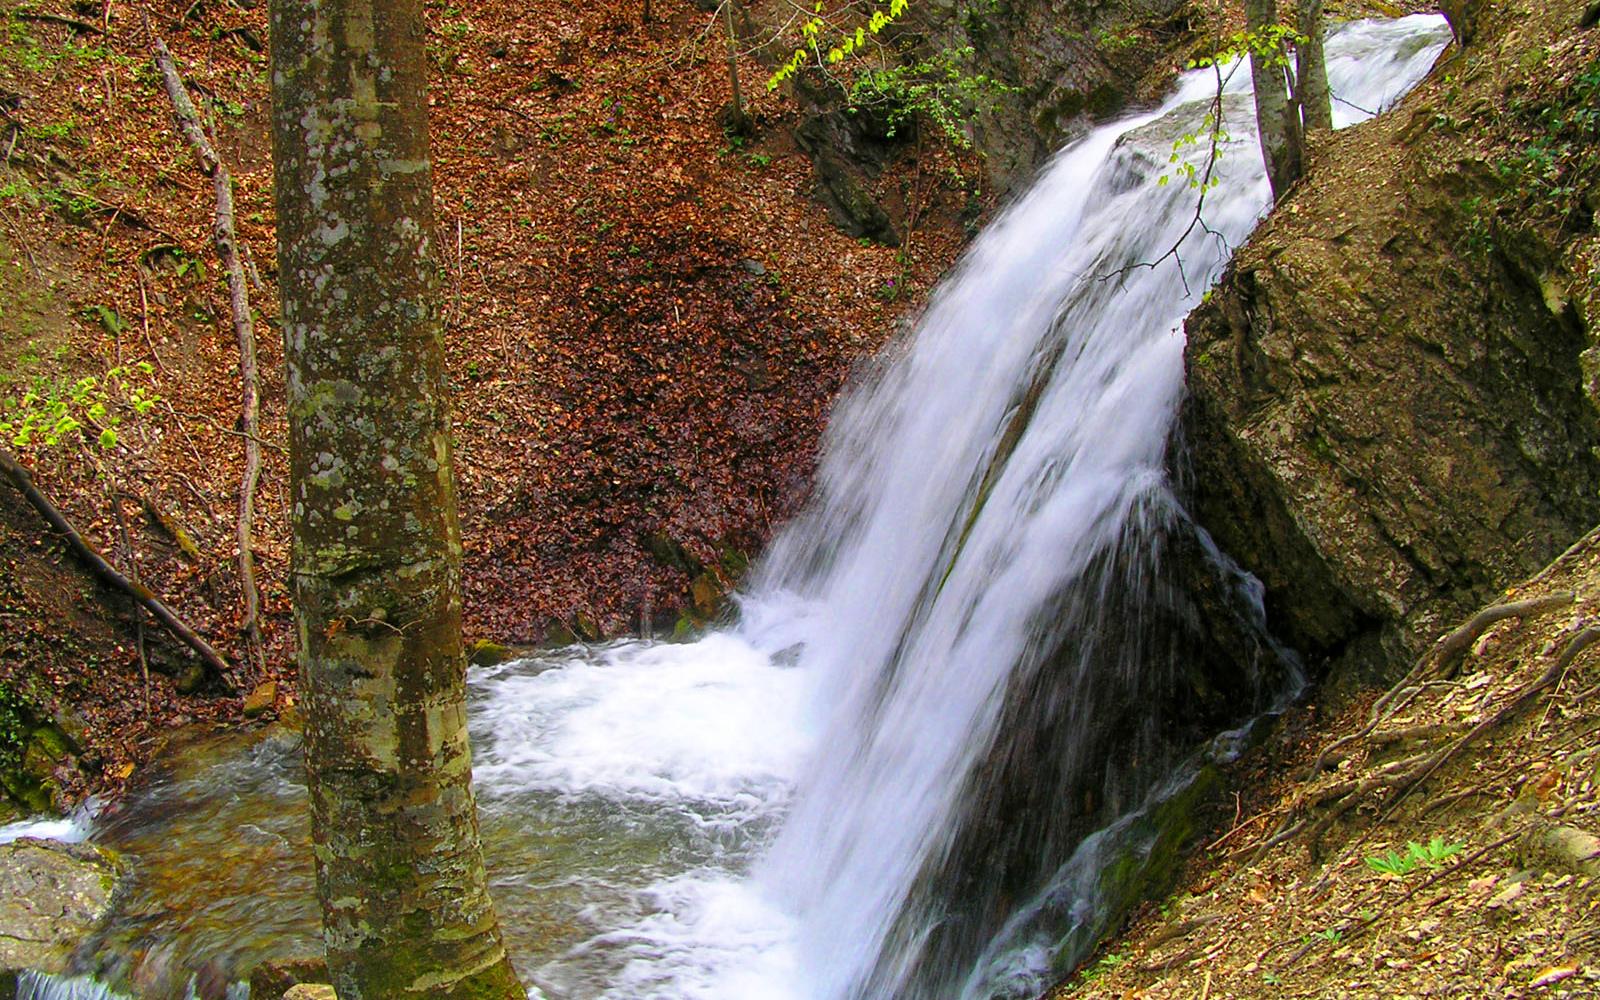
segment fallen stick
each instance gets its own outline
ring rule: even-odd
[[[241,590],[246,611],[241,627],[257,666],[264,667],[263,643],[260,625],[260,603],[255,571],[253,547],[254,502],[262,465],[259,432],[259,399],[257,352],[245,275],[239,256],[235,227],[231,176],[205,135],[192,101],[162,38],[152,35],[154,56],[179,124],[203,171],[212,178],[216,203],[213,239],[227,277],[231,316],[239,348],[242,390],[240,436],[244,438],[245,466],[241,481],[237,522],[237,543]]]
[[[74,18],[43,12],[16,11],[10,15],[17,20],[61,25],[78,32],[102,35],[106,32],[100,27]]]
[[[65,517],[37,487],[26,469],[7,451],[0,449],[0,468],[25,498],[65,540],[78,557],[104,581],[132,597],[177,638],[189,646],[214,673],[215,679],[227,686],[226,673],[230,666],[212,647],[147,588],[132,582],[113,566],[81,536]]]

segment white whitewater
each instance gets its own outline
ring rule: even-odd
[[[1161,585],[1162,560],[1144,554],[1180,516],[1163,468],[1182,385],[1182,320],[1262,214],[1268,199],[1242,70],[1229,77],[1229,141],[1201,230],[1189,234],[1176,262],[1145,269],[1187,230],[1196,195],[1181,182],[1160,185],[1176,136],[1200,130],[1214,78],[1191,73],[1161,108],[1097,130],[1056,156],[1029,193],[984,232],[911,335],[836,409],[812,507],[780,536],[753,576],[738,625],[690,644],[618,643],[480,671],[471,682],[476,768],[492,882],[512,949],[538,996],[558,1000],[972,1000],[1025,994],[1048,979],[1056,910],[1082,923],[1100,850],[1126,828],[1132,810],[1163,785],[1159,772],[1119,786],[1118,733],[1089,732],[1122,718],[1104,711],[1119,689],[1140,700],[1139,659],[1059,658],[1056,647],[1092,651],[1141,624],[1093,618],[1135,606],[1117,587]],[[1086,730],[1045,741],[1047,757],[1061,748],[1101,798],[1096,830],[1067,830],[1035,870],[996,868],[1017,885],[979,897],[962,888],[990,877],[970,859],[985,855],[996,807],[973,799],[1008,759],[1004,732],[1034,673],[1061,671],[1054,715]],[[271,870],[241,881],[307,896],[309,871],[287,872],[304,838],[294,749],[265,744],[204,775],[176,777],[90,830],[142,858],[177,836],[158,824],[222,788],[257,803],[247,826],[217,794],[203,827],[248,832]],[[1425,74],[1449,36],[1438,17],[1346,25],[1329,39],[1329,70],[1341,124],[1388,106]],[[223,905],[203,901],[169,931],[196,963],[258,928],[263,916],[244,893]],[[25,988],[34,997],[99,997],[97,982],[30,978]],[[310,934],[310,914],[278,905],[286,936]],[[95,970],[127,976],[114,954]]]

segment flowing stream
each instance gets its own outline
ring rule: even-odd
[[[1108,895],[1157,849],[1151,818],[1201,771],[1208,739],[1280,703],[1298,683],[1293,664],[1262,636],[1255,590],[1188,522],[1164,470],[1182,381],[1182,321],[1268,204],[1244,71],[1229,76],[1220,184],[1206,196],[1205,227],[1190,227],[1196,195],[1183,181],[1160,183],[1179,137],[1202,133],[1181,155],[1199,163],[1213,75],[1193,72],[1159,109],[1096,130],[1052,160],[1033,187],[982,235],[909,336],[836,409],[811,508],[777,538],[740,599],[739,623],[690,643],[621,642],[567,650],[472,673],[471,713],[487,866],[510,946],[535,996],[566,1000],[944,1000],[1035,995],[1102,930]],[[297,738],[276,732],[203,739],[173,752],[141,791],[77,830],[136,859],[132,892],[111,926],[80,954],[82,970],[116,989],[161,996],[221,996],[251,963],[318,950]],[[1449,36],[1440,18],[1344,25],[1329,39],[1329,67],[1341,124],[1388,106],[1426,73]],[[95,995],[96,985],[27,979],[28,996]]]

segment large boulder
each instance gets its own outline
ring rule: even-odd
[[[0,968],[33,970],[56,974],[64,973],[73,950],[78,943],[101,927],[111,915],[126,866],[111,852],[86,844],[68,844],[47,840],[24,838],[0,846]]]
[[[1314,661],[1341,658],[1357,669],[1350,677],[1391,673],[1442,625],[1543,565],[1600,519],[1600,431],[1596,323],[1596,168],[1597,32],[1580,27],[1586,0],[1513,0],[1486,14],[1473,48],[1455,55],[1393,112],[1335,137],[1315,157],[1312,170],[1242,250],[1216,294],[1188,321],[1188,396],[1176,460],[1192,488],[1192,510],[1225,550],[1262,579],[1273,627]]]

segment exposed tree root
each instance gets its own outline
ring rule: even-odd
[[[1411,701],[1421,690],[1415,686],[1423,678],[1450,670],[1490,626],[1512,617],[1522,618],[1573,603],[1574,595],[1567,591],[1528,600],[1498,604],[1482,609],[1462,626],[1443,637],[1417,661],[1407,675],[1374,703],[1367,722],[1362,728],[1333,742],[1321,752],[1308,770],[1310,777],[1320,773],[1333,754],[1344,747],[1366,739],[1384,722]]]
[[[1374,826],[1381,825],[1406,797],[1488,733],[1518,716],[1542,693],[1560,682],[1577,656],[1600,638],[1600,627],[1586,626],[1571,638],[1561,652],[1538,678],[1518,690],[1508,702],[1444,746],[1386,764],[1365,776],[1307,788],[1285,811],[1279,825],[1255,844],[1240,851],[1251,851],[1250,868],[1274,847],[1301,836],[1311,842],[1312,850],[1337,820],[1375,795],[1384,792],[1384,806]],[[1435,724],[1403,727],[1381,732],[1378,728],[1410,704],[1428,688],[1453,682],[1428,679],[1456,671],[1461,660],[1491,625],[1513,618],[1522,619],[1574,603],[1574,593],[1559,593],[1487,606],[1458,628],[1444,636],[1414,664],[1409,673],[1375,701],[1364,724],[1358,730],[1327,745],[1304,773],[1308,783],[1348,755],[1342,752],[1358,743],[1369,748],[1424,741],[1454,733],[1462,724]],[[1568,560],[1593,542],[1597,533],[1590,532],[1557,561]],[[1337,864],[1330,863],[1317,889],[1324,888]],[[1365,834],[1340,852],[1342,858],[1366,840]],[[1598,686],[1577,696],[1580,701],[1600,690]],[[1475,786],[1466,795],[1481,794],[1483,788]],[[1444,803],[1430,803],[1429,810]]]

